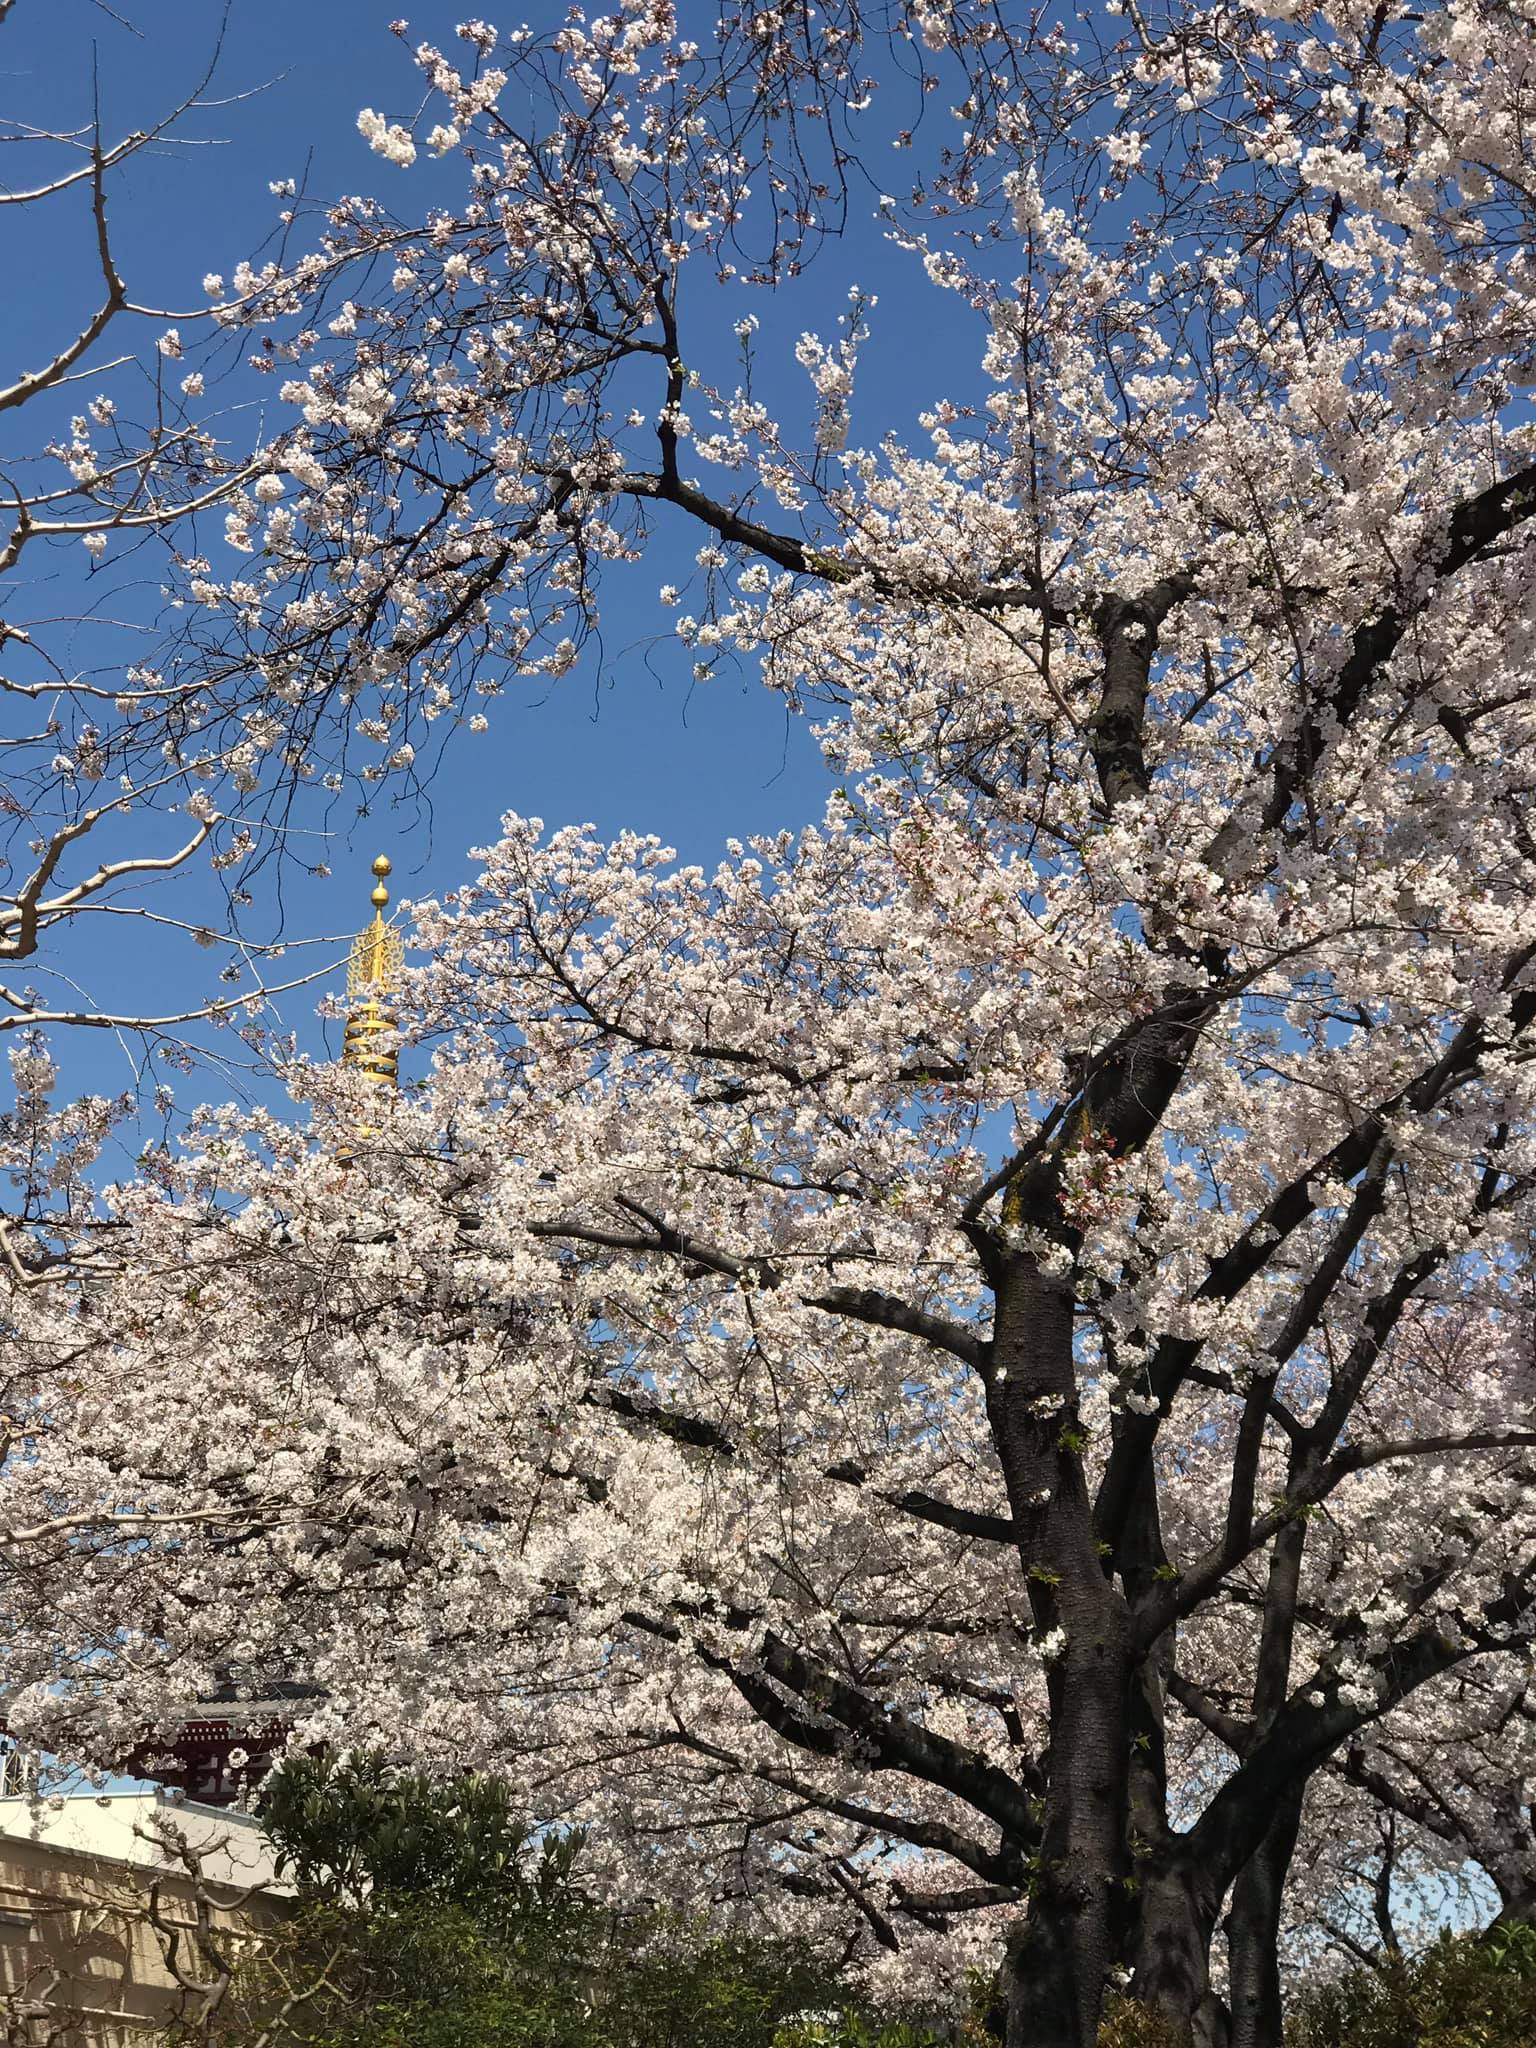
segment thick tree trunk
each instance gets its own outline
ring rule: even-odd
[[[1212,1888],[1209,1875],[1174,1840],[1141,1871],[1132,1951],[1133,1969],[1132,1997],[1184,2032],[1194,2048],[1227,2048],[1226,2011],[1210,1988],[1209,1959],[1221,1894]]]
[[[1212,1884],[1211,1870],[1191,1857],[1188,1842],[1168,1826],[1167,1694],[1177,1648],[1176,1631],[1167,1629],[1143,1656],[1133,1678],[1130,1801],[1134,1912],[1121,1960],[1131,1965],[1135,1999],[1174,2024],[1191,2048],[1227,2048],[1226,2012],[1209,1986],[1209,1953],[1222,1887]],[[1151,1467],[1146,1467],[1128,1516],[1119,1552],[1122,1577],[1134,1616],[1142,1602],[1154,1596],[1170,1563],[1162,1538],[1158,1499]]]
[[[1037,1627],[1051,1642],[1048,1684],[1051,1716],[1040,1861],[1026,1922],[1007,1959],[1007,2048],[1092,2048],[1125,1908],[1131,1665],[1129,1612],[1106,1578],[1095,1540],[1084,1474],[1072,1339],[1074,1300],[1068,1285],[1042,1274],[1032,1258],[1012,1253],[999,1263],[987,1409],[1019,1537],[1020,1559]]]
[[[1227,1925],[1232,2023],[1232,2048],[1283,2048],[1283,2020],[1278,1947],[1285,1881],[1299,1830],[1304,1788],[1299,1785],[1284,1796],[1258,1849],[1237,1877]]]
[[[1124,1911],[1126,1698],[1124,1639],[1107,1627],[1102,1637],[1068,1649],[1058,1694],[1041,1872],[1025,1925],[1008,1956],[1006,2048],[1093,2048]]]
[[[1492,1924],[1496,1926],[1526,1925],[1536,1927],[1536,1881],[1529,1881],[1518,1885],[1500,1880],[1496,1871],[1494,1875],[1501,1897],[1501,1907]]]

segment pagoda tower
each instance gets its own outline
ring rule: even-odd
[[[388,990],[396,983],[403,964],[403,950],[400,935],[385,922],[384,913],[391,899],[385,881],[393,865],[383,854],[373,861],[372,919],[353,942],[348,965],[348,992],[351,1004],[345,1030],[342,1057],[343,1064],[381,1084],[393,1087],[398,1084],[398,1052],[394,1042],[397,1019],[387,1006]]]

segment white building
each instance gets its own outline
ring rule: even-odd
[[[198,2010],[197,1984],[208,1984],[216,1973],[198,1931],[212,1936],[221,1956],[235,1956],[281,1913],[289,1888],[276,1880],[271,1849],[254,1818],[151,1787],[121,1791],[80,1790],[50,1799],[0,1795],[0,2025],[10,2025],[9,2040],[65,2048],[145,2048],[173,2016]]]

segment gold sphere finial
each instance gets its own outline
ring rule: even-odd
[[[392,871],[392,863],[388,856],[380,854],[372,861],[372,872],[379,877],[387,877]]]
[[[382,879],[392,873],[392,863],[388,857],[381,854],[372,861],[372,872],[379,879],[371,893],[370,900],[376,910],[381,912],[390,900],[389,892]]]

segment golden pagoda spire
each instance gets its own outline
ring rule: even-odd
[[[380,1045],[380,1038],[395,1031],[397,1022],[386,1006],[385,995],[403,965],[403,947],[398,933],[385,923],[384,912],[390,900],[384,878],[391,874],[391,860],[381,855],[371,863],[376,882],[370,899],[375,910],[371,921],[353,942],[348,965],[348,993],[353,1000],[345,1029],[342,1063],[373,1079],[392,1087],[398,1080],[398,1052],[392,1044]]]

